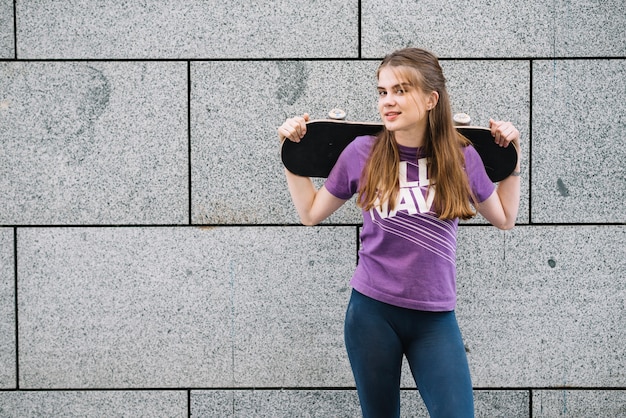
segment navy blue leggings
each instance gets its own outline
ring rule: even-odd
[[[345,342],[355,380],[364,418],[383,418],[400,417],[400,381],[402,358],[406,356],[418,389],[431,417],[474,417],[472,385],[464,346],[454,312],[428,312],[397,307],[374,300],[353,290],[345,317]]]

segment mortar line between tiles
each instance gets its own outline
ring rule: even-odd
[[[247,386],[208,386],[188,387],[72,387],[38,388],[0,389],[0,393],[15,392],[115,392],[186,392],[190,398],[192,392],[213,391],[225,391],[229,392],[240,391],[270,392],[275,391],[289,392],[294,391],[353,391],[357,389],[353,386],[273,386],[269,387]],[[575,387],[555,387],[551,386],[531,387],[526,386],[520,387],[499,387],[501,386],[487,387],[482,386],[471,388],[476,392],[491,392],[495,391],[510,392],[529,392],[534,395],[534,391],[561,392],[559,391],[580,392],[626,392],[626,387],[589,387],[585,386]],[[417,391],[417,389],[412,387],[403,387],[399,390],[403,392]]]
[[[533,80],[534,73],[533,71],[534,61],[530,59],[529,66],[529,113],[528,142],[528,180],[528,220],[529,224],[533,224],[532,215],[532,153],[533,131],[533,86],[534,78]]]
[[[14,303],[15,325],[15,378],[16,380],[15,385],[16,389],[20,390],[19,379],[19,332],[18,309],[18,271],[17,230],[16,226],[13,230],[13,250],[14,272]]]
[[[191,159],[192,155],[191,148],[191,62],[187,60],[187,152],[188,160],[187,162],[188,168],[188,222],[190,226],[193,222],[192,221],[192,164]]]
[[[529,403],[528,401],[529,407],[529,418],[533,418],[533,390],[531,389],[529,389]]]
[[[31,225],[27,224],[0,224],[0,228],[18,228],[41,229],[71,229],[82,228],[86,229],[101,228],[166,228],[197,228],[202,229],[225,228],[266,228],[270,227],[293,228],[305,228],[302,224],[291,223],[245,224],[191,224],[183,223],[181,224],[64,224],[35,224]],[[573,222],[569,223],[561,222],[533,222],[532,225],[529,223],[516,223],[516,226],[569,227],[621,227],[626,226],[626,222],[591,222],[587,223],[579,222]],[[363,224],[351,224],[330,223],[317,225],[314,228],[345,227],[361,227]],[[486,227],[490,224],[484,223],[462,223],[458,225],[465,228]]]
[[[208,58],[172,57],[174,58],[144,58],[140,57],[128,58],[96,58],[92,57],[78,58],[44,58],[0,59],[0,62],[10,61],[27,62],[142,62],[250,62],[273,62],[296,61],[317,62],[348,61],[371,61],[380,62],[384,57],[378,57],[291,57],[269,58],[230,58],[226,57]],[[530,60],[537,61],[603,61],[622,60],[626,59],[626,55],[622,56],[589,56],[569,57],[565,56],[555,57],[528,56],[510,57],[493,57],[489,56],[483,57],[478,56],[468,57],[439,57],[439,61],[517,61],[521,62]]]

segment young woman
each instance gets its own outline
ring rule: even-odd
[[[345,149],[323,186],[317,190],[309,178],[297,176],[286,170],[289,191],[303,225],[314,225],[324,220],[355,194],[363,213],[363,224],[358,265],[351,281],[352,293],[345,319],[345,341],[364,417],[399,417],[401,358],[406,356],[419,391],[432,417],[474,417],[472,385],[464,346],[454,312],[456,300],[456,234],[459,219],[468,219],[475,215],[474,208],[487,220],[500,229],[512,229],[517,216],[520,194],[519,163],[512,175],[495,186],[488,178],[478,153],[455,131],[443,74],[437,58],[429,52],[414,47],[397,51],[385,57],[378,70],[378,109],[384,125],[384,131],[378,136],[358,137]],[[495,142],[504,147],[513,143],[519,153],[519,132],[511,123],[491,121],[490,126]],[[278,132],[281,140],[299,141],[305,133],[309,115],[285,120]]]

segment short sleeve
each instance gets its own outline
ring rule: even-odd
[[[481,203],[491,196],[495,189],[495,185],[489,178],[487,174],[483,163],[478,153],[473,146],[470,145],[464,148],[465,162],[465,169],[469,179],[470,187],[478,203]]]
[[[371,147],[374,137],[368,136],[358,137],[353,141],[344,149],[324,184],[326,189],[335,197],[346,200],[349,199],[358,192],[360,177]]]

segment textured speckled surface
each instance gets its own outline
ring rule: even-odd
[[[15,267],[13,238],[14,236],[12,228],[0,228],[0,343],[0,389],[8,389],[16,387],[16,365],[15,358],[16,354],[15,337],[15,286],[14,273]]]
[[[529,159],[530,139],[529,135],[530,117],[529,74],[530,68],[528,62],[508,61],[490,61],[458,60],[446,61],[442,60],[441,65],[445,75],[453,113],[465,113],[471,116],[471,124],[479,126],[489,126],[489,119],[511,121],[520,132],[520,143],[522,151],[521,172],[521,196],[517,223],[527,223],[529,219]],[[468,223],[487,223],[482,217],[478,217]]]
[[[343,352],[342,319],[348,295],[348,282],[355,264],[354,228],[294,228],[113,228],[23,229],[19,234],[18,257],[23,260],[19,268],[20,354],[20,380],[22,388],[113,388],[267,386],[348,385],[352,377]]]
[[[626,59],[598,61],[585,60],[565,61],[536,61],[533,65],[533,138],[532,159],[533,163],[532,218],[533,222],[558,223],[626,223],[626,211],[623,206],[626,199],[626,143],[625,139],[626,125]]]
[[[360,409],[356,392],[355,390],[245,390],[223,391],[218,390],[214,391],[193,391],[191,395],[191,414],[203,417],[266,417],[273,416],[288,417],[292,416],[313,417],[329,417],[333,416],[352,417],[360,417]]]
[[[391,3],[372,0],[362,0],[363,20],[362,44],[364,57],[382,57],[390,49],[414,46],[431,49],[442,57],[560,57],[565,56],[588,57],[623,56],[626,50],[626,36],[623,29],[626,23],[622,0],[611,0],[599,2],[539,2],[528,0],[495,3],[487,0],[468,2],[443,2],[436,0],[419,1],[398,0]]]
[[[356,390],[275,390],[193,391],[191,395],[191,407],[192,415],[230,417],[246,417],[255,416],[266,417],[273,416],[290,417],[294,416],[305,417],[360,417],[361,413],[356,392]],[[477,418],[503,418],[527,416],[529,409],[528,393],[521,391],[476,391],[474,395]],[[413,389],[401,391],[401,417],[427,417],[429,416],[417,391]]]
[[[0,59],[9,59],[14,58],[15,54],[14,28],[13,5],[14,2],[10,0],[0,0]]]
[[[552,29],[554,33],[554,48],[553,55],[559,57],[624,57],[626,53],[626,33],[624,29],[626,25],[626,17],[623,0],[605,0],[601,1],[562,1],[555,3],[555,19]]]
[[[182,391],[50,391],[40,392],[0,392],[0,416],[23,417],[62,417],[103,418],[127,416],[151,418],[156,417],[182,417],[187,416],[187,393]]]
[[[187,91],[186,63],[97,62],[89,63],[10,63],[0,63],[3,81],[0,85],[0,130],[4,134],[0,146],[0,203],[0,224],[111,224],[182,223],[188,221],[188,197],[186,109]]]
[[[584,417],[622,417],[626,416],[626,392],[619,390],[538,390],[533,392],[533,417],[544,418],[557,417],[569,417],[573,418]]]
[[[623,364],[623,347],[626,342],[625,320],[626,276],[626,228],[602,226],[568,226],[564,227],[519,227],[506,233],[487,227],[465,227],[459,233],[459,284],[458,317],[468,350],[474,385],[480,387],[547,387],[552,385],[576,387],[623,387],[626,380]]]
[[[187,0],[172,2],[163,1],[143,2],[109,2],[101,5],[88,0],[72,1],[64,0],[53,2],[18,2],[20,53],[21,58],[128,58],[132,59],[153,58],[217,58],[346,57],[356,58],[358,54],[358,2],[354,0],[340,2],[329,0],[318,1],[313,5],[307,1],[253,2],[238,0],[222,3]]]
[[[417,2],[409,0],[396,0],[393,4],[372,0],[363,0],[363,56],[368,57],[381,57],[389,50],[410,46],[432,49],[440,57],[489,57],[538,56],[551,55],[554,43],[552,29],[555,13],[551,4],[526,0],[494,4],[486,0],[467,2],[443,2],[436,0],[429,0]]]
[[[347,110],[350,120],[376,120],[375,63],[365,62],[354,63],[338,62],[281,62],[247,64],[238,62],[196,63],[192,64],[192,77],[194,81],[192,88],[192,214],[194,223],[298,223],[286,186],[284,169],[280,160],[277,127],[288,117],[308,112],[312,118],[324,118],[331,109],[339,106]],[[361,214],[351,205],[347,205],[331,218],[331,222],[359,223]]]

